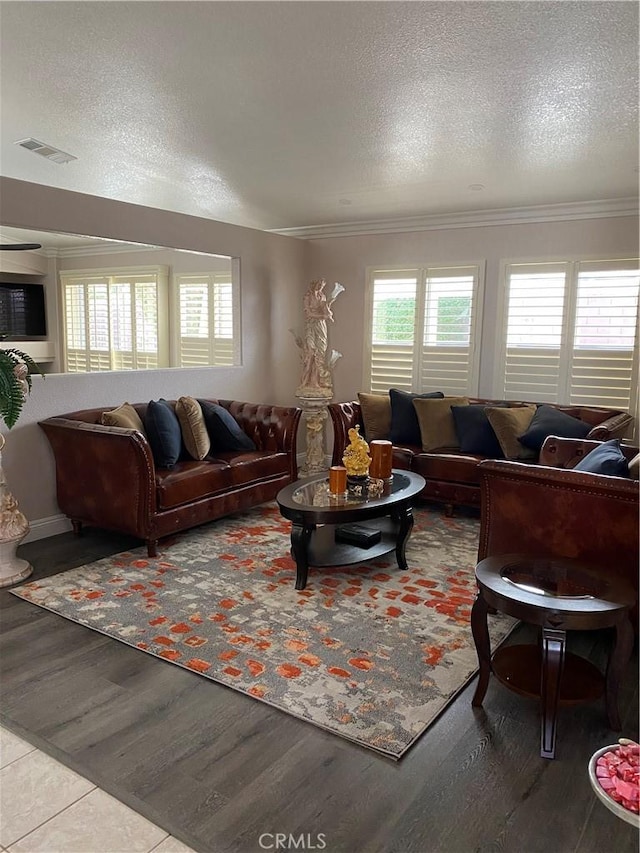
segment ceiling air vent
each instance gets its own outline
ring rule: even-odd
[[[54,147],[41,142],[33,138],[27,138],[14,143],[34,153],[38,154],[55,163],[62,164],[78,159],[78,158]]]

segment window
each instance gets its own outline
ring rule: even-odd
[[[188,367],[238,364],[240,360],[239,298],[237,284],[238,268],[229,258],[228,270],[195,274],[176,274],[173,279],[170,303],[168,267],[72,271],[60,272],[64,334],[64,371],[75,372],[144,369],[172,366]]]
[[[599,405],[626,411],[635,406],[638,302],[640,283],[639,260],[595,262],[564,261],[559,263],[511,264],[505,265],[503,337],[497,362],[496,395],[508,399],[526,399],[538,402],[564,402],[574,405]]]
[[[120,270],[102,274],[97,271],[61,273],[64,329],[64,364],[66,372],[85,372],[118,370],[149,369],[168,365],[168,338],[166,330],[159,322],[159,304],[167,298],[167,269],[158,267],[130,271]]]
[[[234,310],[234,294],[231,273],[210,273],[195,275],[176,275],[177,300],[178,350],[177,362],[179,366],[228,365],[238,363],[238,355],[236,351],[236,342],[239,336],[234,334],[234,318],[238,312]]]
[[[478,377],[477,342],[481,321],[480,308],[482,302],[480,265],[458,267],[424,268],[398,270],[372,270],[369,274],[370,330],[365,359],[365,384],[372,392],[383,392],[392,387],[415,392],[440,390],[448,394],[473,394],[477,392]]]

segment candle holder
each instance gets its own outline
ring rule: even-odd
[[[390,484],[393,478],[392,472],[393,454],[392,442],[385,440],[374,440],[370,442],[371,464],[369,473],[373,477],[381,479],[386,483]]]

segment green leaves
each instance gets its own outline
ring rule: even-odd
[[[24,405],[26,394],[30,393],[32,385],[31,373],[38,373],[43,375],[37,365],[29,355],[17,349],[0,349],[0,414],[9,430],[13,427],[17,421]],[[21,377],[15,370],[21,366],[27,367],[27,371]]]

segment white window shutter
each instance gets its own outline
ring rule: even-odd
[[[415,339],[416,301],[418,270],[402,270],[398,271],[374,271],[372,282],[372,309],[370,367],[370,391],[375,392],[386,392],[391,387],[409,391],[413,386]]]
[[[480,328],[481,283],[479,265],[397,270],[374,270],[369,277],[371,308],[370,335],[366,369],[371,392],[385,393],[391,387],[417,392],[440,390],[447,394],[477,394],[478,368],[476,337]]]
[[[557,263],[508,264],[505,269],[505,289],[504,348],[498,363],[499,386],[496,393],[507,399],[523,399],[539,402],[553,402],[580,406],[597,405],[623,410],[632,410],[636,401],[635,360],[637,356],[637,325],[640,273],[637,260],[609,261],[588,262],[566,261]]]
[[[632,405],[631,392],[634,367],[640,274],[639,270],[594,269],[585,264],[578,271],[575,317],[575,330],[569,370],[570,403],[574,405],[603,405],[614,409],[629,410]]]
[[[227,273],[206,273],[197,275],[176,275],[179,338],[178,347],[178,358],[181,366],[232,365],[236,363],[236,343],[234,339],[234,308],[232,280]]]
[[[504,358],[501,366],[502,370],[500,397],[512,400],[524,399],[539,402],[558,402],[560,388],[561,347],[565,316],[565,294],[567,278],[566,265],[541,265],[508,265],[507,271],[506,311],[505,332],[506,337]]]
[[[427,269],[424,317],[423,344],[421,353],[419,391],[441,390],[448,395],[468,395],[477,393],[477,374],[474,361],[476,320],[475,315],[478,310],[478,267],[458,269]]]

